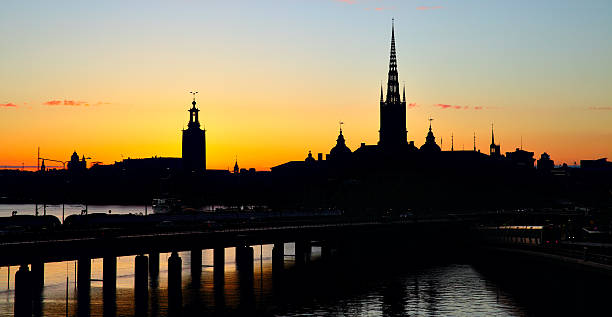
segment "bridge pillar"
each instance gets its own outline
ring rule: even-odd
[[[149,254],[149,272],[151,279],[156,279],[159,275],[159,270],[160,256],[159,252],[153,252]]]
[[[31,270],[32,286],[41,290],[44,285],[44,266],[45,266],[44,262],[40,261],[36,261],[31,264]]]
[[[321,247],[321,256],[322,260],[326,261],[330,259],[332,254],[332,249],[330,245],[328,244],[323,244]]]
[[[223,285],[224,281],[224,277],[225,255],[225,248],[221,247],[218,247],[213,249],[213,266],[214,266],[213,270],[214,280],[215,285]]]
[[[15,274],[15,283],[14,314],[16,317],[27,316],[32,316],[32,277],[27,265],[22,264],[19,269]]]
[[[310,241],[302,240],[304,241],[296,241],[295,244],[295,261],[296,265],[301,265],[306,263],[310,260],[311,250],[311,246]]]
[[[168,259],[168,305],[169,311],[173,313],[179,311],[182,305],[182,259],[179,257],[177,252],[172,252],[171,256]]]
[[[254,266],[254,251],[252,247],[248,246],[236,246],[236,253],[237,259],[236,261],[238,269],[242,275],[243,273],[248,275],[252,275],[253,270]]]
[[[278,243],[274,243],[272,251],[272,259],[273,275],[276,271],[276,273],[281,272],[284,267],[284,244],[285,243],[282,242]]]
[[[192,250],[191,251],[191,272],[193,276],[200,275],[202,270],[202,249],[194,249]]]
[[[91,259],[87,257],[82,257],[77,260],[77,306],[79,316],[89,316],[90,312],[90,291],[91,269]]]
[[[116,316],[116,285],[117,263],[117,258],[114,256],[105,256],[103,259],[103,304],[104,316]]]
[[[136,315],[146,315],[148,305],[148,260],[147,256],[143,255],[139,255],[135,257],[135,272],[134,287],[135,307]]]
[[[105,256],[102,260],[102,290],[105,303],[107,300],[114,300],[117,289],[117,257],[113,256]]]

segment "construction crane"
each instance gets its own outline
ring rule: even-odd
[[[39,160],[48,161],[56,162],[64,164],[63,165],[63,169],[66,169],[66,164],[69,162],[65,161],[57,160],[45,158],[39,158]]]

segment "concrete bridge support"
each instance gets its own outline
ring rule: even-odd
[[[278,273],[282,271],[284,267],[284,244],[285,243],[282,242],[278,243],[274,243],[272,251],[272,260],[273,274]]]
[[[246,274],[245,276],[251,275],[252,277],[254,265],[253,260],[254,262],[254,251],[252,247],[248,246],[236,246],[236,261],[237,267],[241,275]]]
[[[32,285],[34,288],[41,289],[44,285],[44,266],[45,266],[44,262],[40,261],[36,261],[31,264],[31,271]]]
[[[213,268],[214,282],[215,286],[219,286],[223,285],[224,281],[224,277],[225,255],[225,248],[221,247],[217,247],[219,248],[214,248],[213,253]]]
[[[168,259],[168,307],[171,314],[173,314],[180,310],[182,306],[182,259],[179,257],[177,252],[172,252],[171,256]]]
[[[15,288],[14,311],[14,315],[17,317],[28,316],[28,317],[32,316],[32,280],[31,273],[27,265],[23,264],[15,274]]]
[[[114,256],[105,256],[103,259],[103,312],[104,316],[116,316],[116,286],[117,264],[117,258]]]
[[[191,272],[192,276],[196,276],[197,275],[199,277],[202,271],[202,249],[194,249],[192,250],[191,251]]]
[[[90,316],[90,292],[91,270],[91,259],[88,257],[83,257],[77,260],[77,308],[78,312],[76,313],[80,316]]]
[[[136,315],[146,315],[148,308],[148,274],[149,276],[148,267],[148,257],[144,255],[139,255],[135,257],[135,272],[134,287],[135,307]]]
[[[321,247],[321,256],[322,260],[327,261],[331,258],[332,254],[332,247],[328,244],[323,244]]]
[[[159,274],[159,270],[160,256],[159,252],[153,252],[149,254],[149,274],[152,280],[158,278]]]
[[[295,244],[295,261],[296,265],[301,265],[306,263],[310,260],[311,252],[311,245],[310,241],[304,240],[300,240],[302,241],[296,241]]]

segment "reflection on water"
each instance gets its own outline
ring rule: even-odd
[[[183,262],[182,279],[182,315],[210,314],[217,315],[243,315],[247,314],[297,316],[305,314],[324,315],[382,316],[467,314],[471,315],[508,314],[523,314],[523,309],[511,297],[499,290],[472,267],[465,264],[446,264],[402,270],[395,267],[389,270],[358,265],[354,268],[316,261],[320,254],[320,248],[313,248],[313,263],[301,268],[291,268],[293,260],[287,256],[285,272],[280,280],[273,277],[271,257],[272,245],[254,246],[254,257],[253,274],[242,274],[236,268],[233,248],[227,248],[223,283],[215,283],[212,250],[203,250],[201,270],[190,268],[191,252],[179,252]],[[134,256],[117,258],[117,276],[116,305],[104,305],[102,278],[103,259],[92,259],[90,306],[84,309],[77,296],[75,262],[47,263],[45,267],[45,286],[40,297],[38,315],[47,316],[72,316],[89,313],[93,316],[108,316],[114,313],[118,316],[134,315],[136,310],[134,303]],[[149,279],[148,315],[153,316],[168,316],[168,254],[160,254],[160,274]],[[0,316],[13,316],[14,274],[17,267],[5,268],[0,269],[1,278],[0,299]],[[286,244],[286,254],[293,254],[293,244]]]

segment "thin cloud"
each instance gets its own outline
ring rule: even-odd
[[[336,2],[340,2],[348,4],[354,4],[358,1],[354,0],[333,0]]]
[[[111,104],[108,102],[102,102],[100,101],[95,103],[91,103],[86,101],[66,100],[51,100],[43,103],[43,105],[52,106],[81,106],[100,105]]]
[[[19,107],[16,104],[9,102],[7,103],[0,104],[0,107]]]
[[[419,106],[415,103],[410,103],[406,106],[408,106],[408,108],[413,108]]]
[[[434,106],[442,109],[446,109],[465,110],[482,110],[486,108],[486,109],[490,109],[493,107],[473,106],[463,106],[459,105],[439,104],[435,104]]]
[[[612,107],[610,106],[606,106],[602,107],[589,107],[588,110],[612,110]]]
[[[444,7],[440,6],[420,6],[415,9],[420,10],[430,10],[441,9]]]
[[[372,11],[380,11],[393,10],[396,8],[394,7],[376,7],[372,8],[365,8],[365,10]]]

